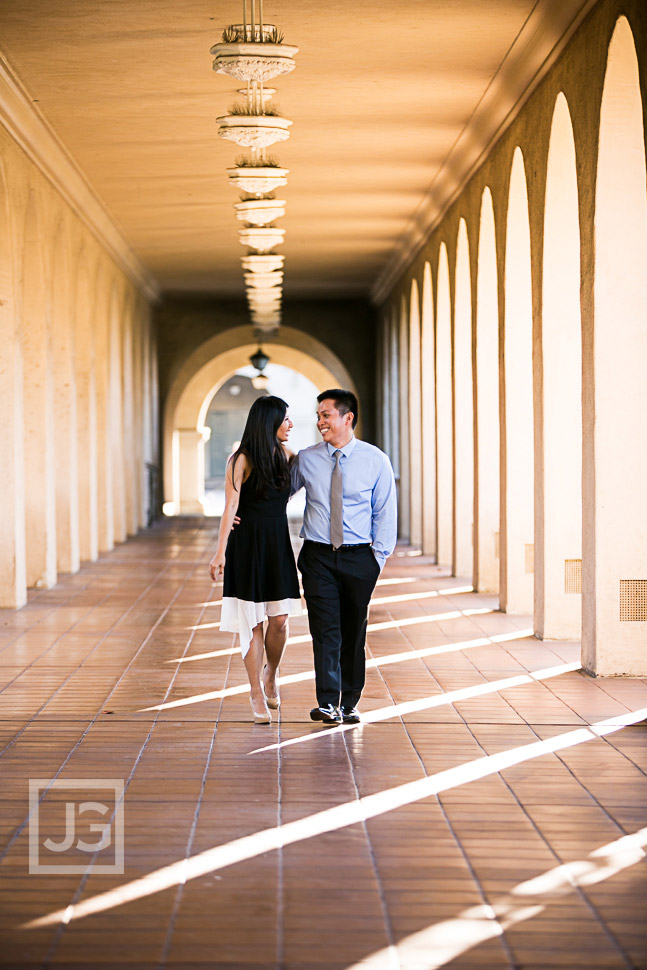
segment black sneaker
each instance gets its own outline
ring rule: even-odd
[[[314,721],[320,721],[326,724],[342,724],[343,720],[340,708],[330,704],[323,707],[316,707],[310,711],[310,718]]]
[[[341,711],[343,723],[347,723],[351,724],[355,723],[359,723],[361,719],[359,711],[353,707],[342,706]]]

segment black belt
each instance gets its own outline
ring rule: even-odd
[[[331,551],[369,549],[372,548],[372,544],[368,542],[366,543],[356,543],[342,544],[341,546],[335,547],[330,544],[307,539],[303,541],[305,542]]]

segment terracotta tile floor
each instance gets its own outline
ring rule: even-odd
[[[35,591],[21,612],[0,611],[0,770],[3,774],[0,831],[0,964],[10,967],[265,970],[430,970],[434,968],[647,968],[646,840],[647,681],[593,680],[578,672],[579,644],[537,641],[528,635],[529,618],[497,614],[494,601],[404,549],[391,560],[376,591],[370,617],[368,674],[362,725],[325,730],[307,718],[315,697],[306,617],[293,621],[282,673],[282,718],[269,727],[250,723],[245,673],[231,635],[218,632],[219,590],[208,581],[206,565],[214,545],[213,522],[189,521],[157,527],[63,581],[52,591]],[[125,785],[125,872],[109,872],[115,845],[96,849],[100,823],[112,822],[116,795],[103,786],[108,778]],[[70,809],[74,817],[74,835],[55,852],[47,839],[62,843]],[[43,779],[30,816],[28,779]],[[29,874],[29,831],[34,862],[56,869]],[[107,809],[79,812],[84,801]]]

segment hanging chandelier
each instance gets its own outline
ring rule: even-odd
[[[234,206],[237,218],[245,225],[239,232],[239,240],[249,252],[241,258],[251,319],[258,337],[275,333],[280,324],[284,257],[272,251],[284,241],[285,231],[274,224],[285,215],[286,202],[270,194],[287,183],[288,169],[281,168],[277,160],[265,154],[268,147],[289,138],[291,121],[283,117],[271,101],[276,89],[266,87],[266,82],[293,71],[298,48],[284,44],[282,32],[274,25],[264,23],[263,0],[243,0],[242,23],[229,25],[223,30],[222,41],[211,48],[214,71],[247,83],[239,91],[244,100],[230,107],[228,113],[217,118],[221,137],[249,150],[249,154],[236,159],[234,167],[227,169],[228,183],[245,193]]]

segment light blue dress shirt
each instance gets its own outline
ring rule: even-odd
[[[397,535],[397,504],[394,474],[389,458],[377,447],[353,437],[341,450],[340,465],[342,469],[343,493],[343,524],[344,544],[370,543],[381,570],[395,546]],[[331,444],[322,442],[299,452],[292,466],[292,494],[305,486],[306,500],[303,525],[300,536],[308,540],[330,544],[330,497],[332,473],[335,463],[334,453],[337,449]]]

